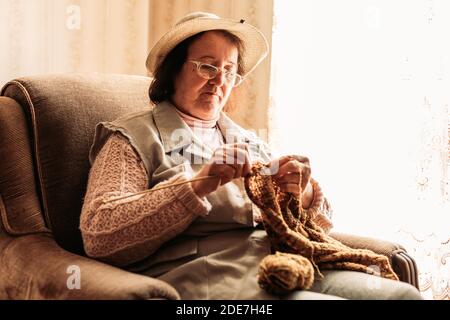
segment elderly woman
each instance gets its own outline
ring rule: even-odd
[[[206,13],[195,13],[187,16],[162,37],[149,54],[146,65],[154,77],[149,92],[151,101],[157,105],[152,109],[98,125],[90,156],[92,165],[80,223],[85,249],[89,256],[127,269],[163,280],[175,287],[183,299],[276,299],[257,285],[257,274],[259,262],[270,253],[270,245],[265,231],[259,225],[260,211],[246,195],[242,178],[247,175],[253,162],[257,160],[271,164],[271,173],[282,190],[300,196],[304,210],[315,210],[317,223],[327,232],[331,227],[328,202],[323,198],[318,184],[310,178],[310,167],[307,157],[289,156],[273,159],[267,145],[253,135],[236,124],[222,112],[232,91],[266,56],[268,49],[267,41],[259,30],[244,22],[225,19]],[[282,298],[291,299],[377,298],[394,299],[420,297],[416,289],[406,284],[353,271],[328,271],[324,279],[315,283],[311,290],[297,291]],[[369,279],[378,286],[368,287]],[[141,192],[153,188],[153,192]]]

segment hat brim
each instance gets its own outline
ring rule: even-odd
[[[235,35],[244,43],[245,52],[242,58],[245,73],[242,75],[245,76],[252,72],[256,67],[266,56],[268,52],[268,44],[266,39],[262,33],[255,27],[247,23],[229,19],[222,19],[201,17],[184,22],[175,26],[169,31],[157,42],[148,55],[146,62],[146,67],[153,76],[156,69],[170,51],[176,47],[182,41],[200,32],[215,30],[225,30]]]

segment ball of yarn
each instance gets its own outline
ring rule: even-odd
[[[261,261],[258,276],[258,283],[262,288],[271,293],[279,295],[287,293],[294,290],[300,290],[309,289],[312,285],[314,281],[314,270],[313,266],[309,260],[303,256],[292,254],[276,252],[276,254],[268,255]]]

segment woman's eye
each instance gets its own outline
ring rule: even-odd
[[[215,75],[217,71],[214,67],[208,66],[202,66],[201,68],[201,72],[209,75],[213,76]]]
[[[206,70],[207,71],[215,71],[216,69],[214,67],[205,65],[201,67],[203,68],[202,69]]]

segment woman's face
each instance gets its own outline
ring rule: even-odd
[[[238,47],[234,44],[221,33],[216,31],[208,31],[203,34],[191,44],[188,50],[186,61],[182,67],[174,82],[174,86],[175,92],[172,98],[175,105],[184,112],[198,118],[205,120],[209,120],[215,118],[222,109],[226,103],[233,87],[232,83],[228,82],[225,77],[224,72],[219,72],[215,78],[207,80],[201,77],[197,72],[197,68],[195,64],[188,61],[193,60],[209,64],[214,66],[221,70],[227,70],[237,72],[238,62]]]

